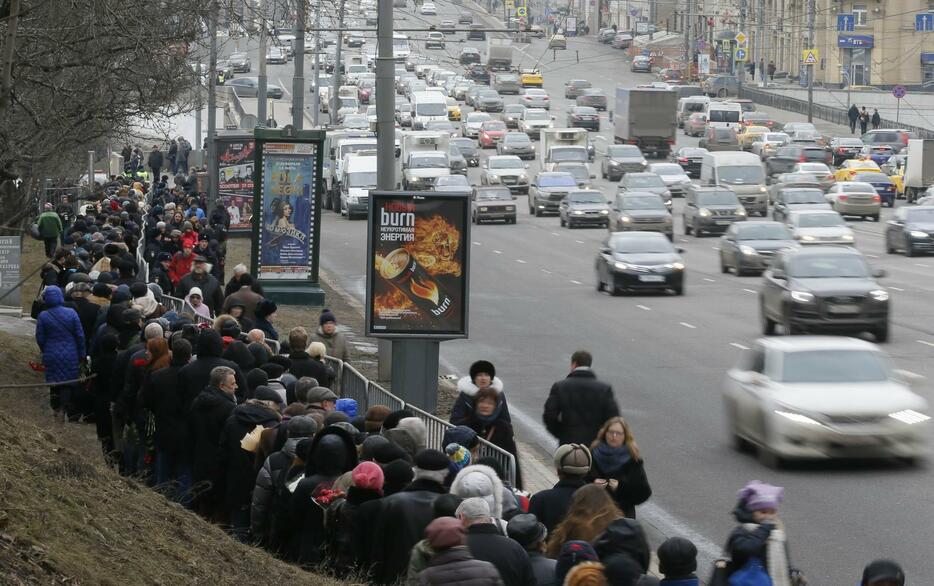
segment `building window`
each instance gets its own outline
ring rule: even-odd
[[[927,4],[928,8],[928,12],[934,12],[934,1],[928,1]]]
[[[854,4],[852,12],[854,14],[855,26],[858,27],[863,27],[867,26],[868,12],[868,4]]]

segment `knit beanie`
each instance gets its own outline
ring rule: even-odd
[[[687,577],[695,572],[697,568],[697,547],[690,541],[681,537],[671,537],[661,544],[657,550],[660,572],[670,579]]]
[[[561,548],[555,568],[557,582],[563,584],[566,576],[575,565],[584,562],[592,562],[599,561],[597,554],[592,545],[586,541],[572,540],[565,543]]]
[[[324,325],[325,323],[332,322],[336,323],[337,319],[334,313],[329,309],[323,309],[320,315],[319,320],[319,325]]]
[[[414,477],[414,472],[411,463],[403,459],[396,459],[383,466],[384,478],[383,493],[386,496],[399,492],[411,483]]]
[[[357,416],[357,401],[351,398],[344,398],[336,400],[335,409],[346,414],[351,419]]]
[[[384,474],[382,469],[376,463],[365,461],[359,464],[353,469],[352,473],[353,485],[359,488],[376,491],[381,491],[384,483]]]
[[[451,443],[446,446],[445,451],[450,461],[449,469],[452,475],[456,475],[460,470],[471,464],[471,456],[469,451],[461,445],[455,443]]]

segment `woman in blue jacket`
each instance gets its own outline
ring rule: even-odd
[[[43,294],[46,309],[38,317],[36,327],[36,340],[41,352],[47,383],[53,383],[79,379],[79,363],[86,358],[85,341],[79,315],[72,309],[64,306],[64,296],[60,287],[52,285],[46,288]],[[64,420],[67,416],[72,394],[77,385],[73,383],[68,385],[51,386],[50,391],[50,402],[55,415]]]

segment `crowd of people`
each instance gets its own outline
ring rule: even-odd
[[[219,201],[209,213],[182,176],[169,188],[165,179],[151,186],[131,176],[115,178],[71,217],[57,216],[58,243],[42,272],[43,289],[35,304],[36,334],[54,412],[61,419],[93,421],[108,463],[228,530],[235,539],[262,547],[285,561],[375,584],[638,585],[697,585],[697,548],[687,539],[672,536],[656,549],[661,579],[649,575],[651,549],[635,510],[653,494],[632,428],[621,415],[611,387],[595,375],[592,355],[582,350],[571,355],[569,375],[553,385],[542,415],[547,428],[560,442],[552,458],[559,481],[552,487],[529,495],[517,465],[514,485],[497,459],[479,457],[481,439],[519,457],[504,385],[490,361],[477,361],[460,381],[450,424],[440,441],[430,438],[424,421],[409,411],[374,404],[361,411],[354,399],[338,396],[335,375],[324,356],[349,360],[349,348],[332,311],[323,309],[314,332],[298,325],[280,333],[274,325],[277,306],[241,264],[225,283],[227,214]],[[785,529],[778,515],[783,489],[754,480],[740,491],[725,561],[714,570],[723,584],[803,585],[803,577],[789,562]],[[905,576],[896,563],[882,560],[865,568],[864,586],[903,585]],[[182,307],[166,303],[169,294],[187,301]]]

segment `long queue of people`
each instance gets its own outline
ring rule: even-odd
[[[236,539],[260,546],[287,561],[377,584],[531,584],[697,585],[697,548],[685,538],[670,538],[657,549],[661,581],[649,575],[651,551],[635,510],[653,494],[632,428],[621,415],[610,386],[596,377],[589,352],[574,352],[569,375],[553,385],[542,418],[560,444],[553,457],[558,483],[531,496],[522,490],[520,473],[511,486],[497,460],[478,457],[480,439],[491,441],[518,456],[503,384],[490,361],[478,361],[461,381],[449,428],[439,443],[430,442],[425,423],[411,412],[374,404],[361,414],[355,401],[334,393],[335,374],[324,361],[325,355],[348,360],[348,348],[332,311],[324,310],[313,333],[298,325],[281,337],[273,324],[277,307],[241,265],[223,286],[226,226],[221,215],[198,213],[203,203],[158,184],[152,189],[118,180],[62,227],[63,241],[41,273],[44,287],[36,306],[36,338],[51,391],[51,405],[59,417],[94,421],[106,457],[122,474],[131,475],[229,531]],[[805,582],[788,558],[786,531],[778,515],[783,489],[756,481],[742,488],[734,515],[738,524],[727,541],[725,561],[714,570],[713,584],[795,586]],[[903,585],[905,576],[896,563],[882,560],[865,568],[864,586]],[[161,302],[166,289],[189,300],[188,311],[171,311]],[[139,245],[149,266],[150,282],[142,280],[136,252]],[[197,324],[194,312],[214,319]]]

